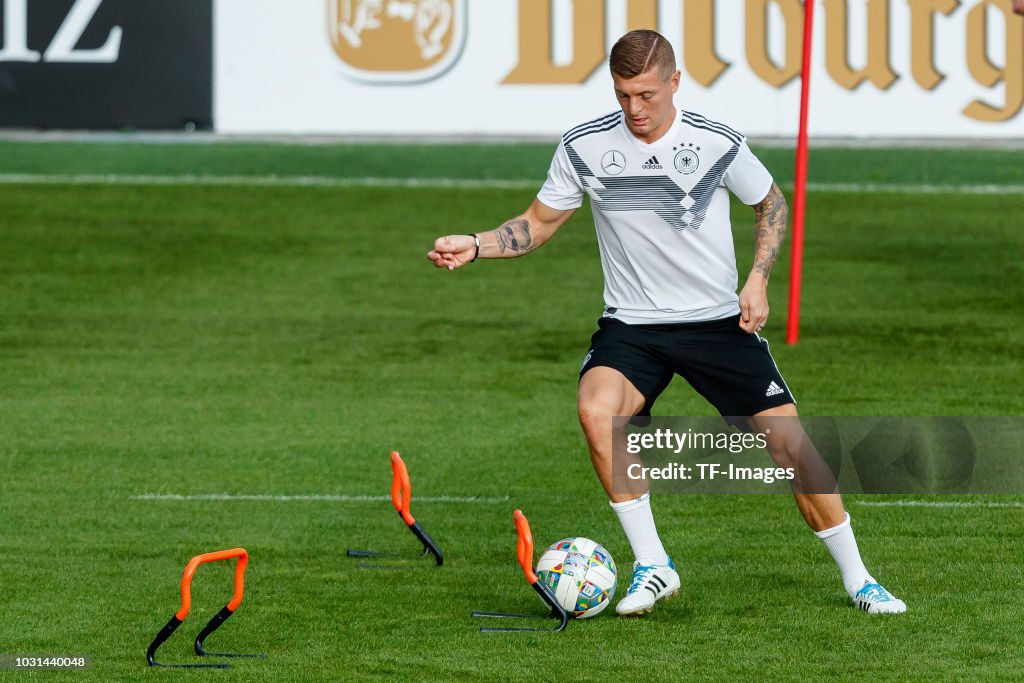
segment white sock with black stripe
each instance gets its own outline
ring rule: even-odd
[[[856,540],[853,533],[849,514],[847,513],[843,523],[826,530],[815,532],[816,536],[821,540],[830,553],[839,568],[844,585],[851,599],[866,582],[875,583],[865,566],[862,560]]]
[[[659,537],[653,517],[650,501],[650,494],[647,493],[636,499],[620,503],[610,502],[610,505],[617,515],[638,562],[645,565],[668,565],[668,556]]]

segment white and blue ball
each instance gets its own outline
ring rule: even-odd
[[[540,582],[547,587],[568,613],[576,618],[588,618],[596,615],[606,608],[615,594],[617,579],[616,566],[611,555],[604,547],[592,540],[582,537],[559,540],[551,545],[540,558],[537,564],[536,573]]]

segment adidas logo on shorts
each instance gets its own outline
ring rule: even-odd
[[[656,156],[653,156],[643,164],[641,168],[644,170],[662,170],[663,166],[659,162]]]
[[[772,381],[767,390],[765,396],[770,397],[780,394],[784,393],[784,391],[776,382]]]

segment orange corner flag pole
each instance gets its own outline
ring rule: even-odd
[[[802,279],[803,247],[808,156],[808,119],[813,31],[814,0],[805,0],[804,6],[803,56],[802,61],[800,114],[794,185],[793,233],[792,238],[789,294],[786,343],[792,345],[797,343],[799,334],[799,321]]]

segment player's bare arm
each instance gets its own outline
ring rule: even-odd
[[[754,206],[755,216],[755,259],[753,271],[759,273],[767,282],[772,267],[778,255],[786,233],[788,218],[788,205],[779,187],[774,183],[766,196],[761,202]]]
[[[478,233],[476,238],[470,235],[448,235],[436,239],[433,250],[426,254],[436,267],[453,270],[469,263],[476,258],[514,258],[535,250],[547,242],[575,210],[560,210],[550,207],[535,199],[525,213],[507,221],[497,228],[489,231]],[[479,238],[479,252],[475,240]]]
[[[529,220],[521,217],[506,222],[495,231],[499,256],[508,252],[512,255],[524,254],[535,247]],[[481,251],[483,248],[483,241],[481,241]]]
[[[767,296],[767,287],[771,269],[779,254],[786,232],[788,220],[788,205],[779,187],[773,183],[766,197],[754,207],[755,217],[755,253],[754,264],[740,295],[741,316],[740,327],[750,334],[763,328],[768,317],[769,311]]]

